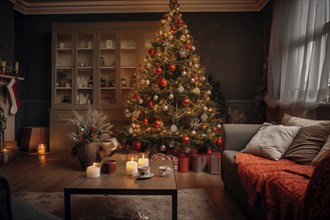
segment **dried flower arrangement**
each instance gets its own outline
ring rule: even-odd
[[[89,107],[85,115],[80,115],[77,111],[73,110],[74,115],[73,119],[68,120],[73,124],[74,128],[73,132],[69,133],[69,135],[75,143],[81,143],[102,142],[106,142],[110,140],[112,132],[111,129],[114,126],[110,122],[109,116],[104,113],[100,111],[94,110],[89,106]]]

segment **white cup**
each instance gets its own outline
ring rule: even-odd
[[[139,166],[138,168],[138,172],[139,176],[143,177],[144,176],[148,176],[150,172],[151,168],[150,166]]]
[[[169,166],[160,166],[159,169],[160,176],[167,176],[171,174],[172,170]]]

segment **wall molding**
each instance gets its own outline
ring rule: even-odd
[[[14,9],[25,15],[48,14],[82,14],[115,13],[137,13],[164,12],[168,10],[168,0],[95,0],[91,1],[83,0],[69,0],[65,1],[49,0],[8,0],[14,4]],[[191,0],[183,0],[179,1],[181,12],[258,12],[264,7],[269,0]]]

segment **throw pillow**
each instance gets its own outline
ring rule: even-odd
[[[316,155],[311,164],[312,165],[316,165],[328,154],[330,154],[330,134],[327,139],[327,140],[324,145],[321,149],[319,153]]]
[[[308,119],[297,117],[292,116],[286,113],[285,112],[282,118],[281,123],[282,125],[293,126],[302,126],[302,127],[319,124],[322,123],[330,123],[330,121],[322,120],[316,120]]]
[[[322,123],[319,124],[308,126],[301,128],[298,134],[293,142],[289,147],[285,153],[283,158],[289,159],[298,163],[310,165],[315,157],[319,152],[323,146],[326,140],[330,133],[330,123]]]
[[[299,126],[295,126],[273,125],[268,123],[264,123],[241,152],[254,154],[254,155],[273,160],[279,160],[283,155],[294,139],[298,133],[301,127]]]

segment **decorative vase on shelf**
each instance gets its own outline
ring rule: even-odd
[[[100,162],[101,160],[101,158],[99,154],[99,144],[96,142],[86,143],[80,142],[82,143],[77,143],[74,148],[75,149],[75,153],[83,169],[86,170],[87,167],[93,165],[94,162]]]

